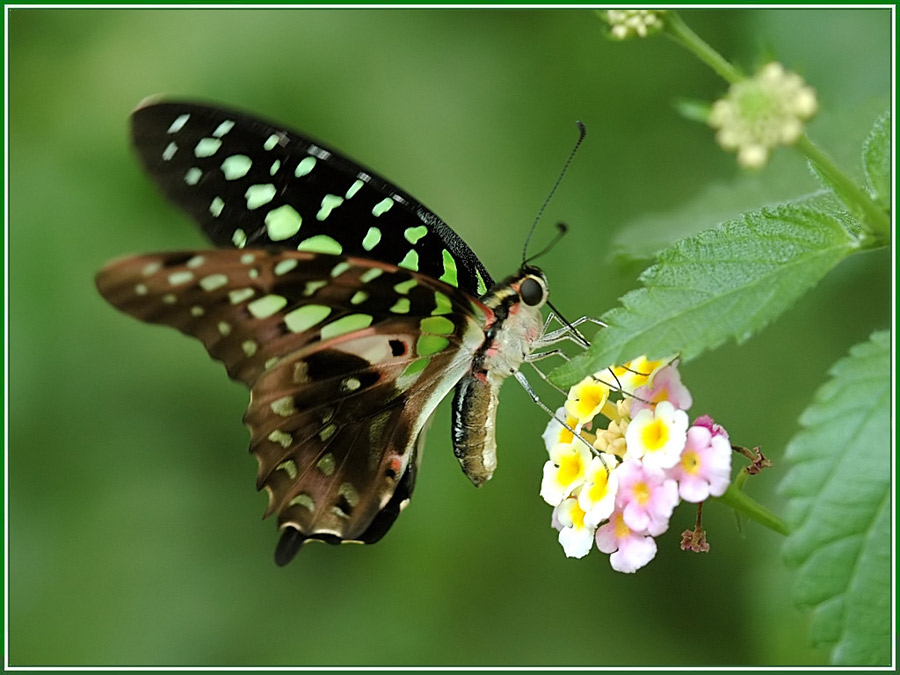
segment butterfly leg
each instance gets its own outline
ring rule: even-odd
[[[542,346],[557,343],[564,340],[568,340],[586,348],[590,345],[589,341],[581,334],[577,327],[588,322],[601,327],[606,327],[606,324],[600,320],[593,317],[583,316],[570,323],[560,318],[556,313],[551,311],[544,324],[541,338],[537,342],[537,346]],[[559,328],[549,330],[550,325],[554,320],[562,326]]]
[[[570,432],[576,438],[586,445],[591,454],[599,456],[595,448],[570,425],[564,418],[562,419],[544,403],[534,391],[524,374],[519,371],[515,373],[515,377],[535,403],[554,420]],[[542,378],[546,379],[542,372],[535,368]],[[601,456],[601,461],[606,465]]]

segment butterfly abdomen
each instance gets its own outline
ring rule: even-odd
[[[495,425],[499,387],[502,382],[503,377],[474,375],[470,373],[463,377],[456,386],[453,403],[452,431],[454,452],[464,472],[477,487],[491,478],[497,465],[496,450]]]
[[[487,329],[485,340],[473,359],[471,369],[457,383],[454,396],[452,429],[454,452],[464,472],[477,487],[490,479],[497,465],[495,432],[499,390],[505,378],[515,373],[531,352],[542,331],[543,325],[540,309],[547,299],[547,284],[543,273],[535,268],[524,268],[518,275],[503,282],[482,298],[482,302],[492,311],[493,321]]]

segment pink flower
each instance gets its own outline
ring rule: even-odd
[[[611,554],[610,563],[614,570],[626,573],[632,573],[644,566],[655,557],[657,546],[654,539],[644,533],[634,532],[626,523],[622,512],[617,511],[612,514],[609,522],[597,529],[595,538],[598,549],[603,552]]]
[[[714,424],[710,418],[701,425],[696,424],[688,429],[686,444],[679,463],[667,471],[670,477],[678,481],[679,495],[686,501],[696,503],[701,502],[711,496],[721,496],[726,491],[731,479],[731,446],[727,435],[722,428]]]
[[[692,397],[688,389],[682,384],[677,364],[673,362],[656,372],[648,383],[634,391],[634,398],[631,404],[631,413],[632,419],[642,410],[650,407],[662,401],[669,401],[676,409],[686,411],[692,406]]]
[[[668,527],[670,517],[679,500],[678,486],[674,479],[670,478],[660,469],[647,466],[639,460],[627,460],[616,469],[619,481],[615,507],[621,512],[625,523],[631,530],[648,533],[655,536],[665,531]]]

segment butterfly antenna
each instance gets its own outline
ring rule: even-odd
[[[530,229],[523,248],[523,267],[528,260],[527,253],[528,245],[545,210],[549,202],[553,196],[580,146],[585,138],[586,132],[585,125],[580,121],[576,121],[579,131],[579,136],[550,192],[541,207]],[[565,226],[561,226],[561,232],[565,232]]]

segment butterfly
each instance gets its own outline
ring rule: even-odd
[[[225,108],[180,101],[147,100],[130,116],[133,142],[143,166],[166,196],[196,220],[215,248],[138,255],[109,262],[95,277],[99,293],[114,307],[142,321],[170,326],[201,341],[212,358],[223,362],[230,377],[248,386],[251,400],[243,419],[251,434],[250,450],[258,461],[257,489],[269,493],[265,516],[276,514],[281,535],[274,554],[277,565],[287,564],[308,540],[375,543],[388,531],[413,493],[427,422],[439,402],[453,390],[453,452],[476,487],[491,478],[496,466],[495,423],[500,385],[542,346],[559,340],[563,331],[548,332],[540,309],[548,302],[548,280],[540,269],[529,264],[498,284],[463,240],[429,209],[382,177],[314,139],[279,124]]]

